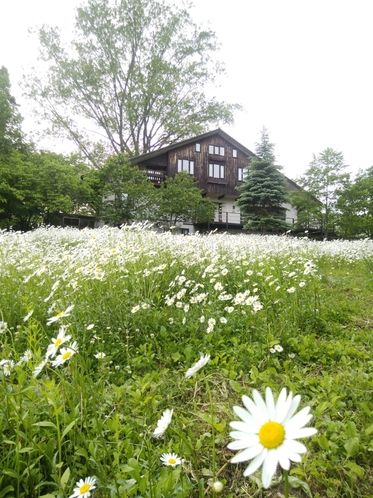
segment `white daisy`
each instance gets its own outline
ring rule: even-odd
[[[11,371],[14,366],[14,361],[12,360],[2,360],[0,363],[1,366],[3,366],[3,374],[6,376],[10,376]]]
[[[70,306],[56,315],[50,318],[48,318],[47,323],[47,325],[49,325],[65,317],[70,316],[70,312],[74,307],[74,305],[70,305]]]
[[[76,487],[74,489],[74,493],[68,498],[77,498],[75,497],[87,498],[91,496],[91,491],[96,488],[95,487],[96,479],[92,477],[89,477],[85,479],[81,479],[76,483]]]
[[[48,361],[49,360],[45,359],[43,361],[36,366],[33,372],[33,377],[36,378],[40,373],[47,363]]]
[[[296,462],[301,462],[301,454],[306,452],[307,448],[296,439],[312,436],[318,432],[315,428],[304,427],[313,417],[309,414],[310,408],[306,407],[296,414],[295,413],[299,405],[301,398],[300,394],[294,397],[291,392],[287,395],[286,387],[282,389],[276,403],[273,396],[271,389],[267,386],[265,402],[257,390],[253,390],[253,400],[246,396],[241,397],[246,408],[235,406],[233,411],[242,420],[229,423],[235,431],[230,433],[231,437],[236,440],[227,445],[232,450],[242,450],[232,458],[231,462],[235,463],[252,460],[244,472],[244,476],[252,475],[262,464],[262,481],[264,488],[268,488],[276,471],[278,463],[285,470],[289,470],[291,461]]]
[[[183,460],[176,455],[178,454],[172,453],[164,453],[160,458],[164,465],[168,466],[172,466],[174,467],[178,465],[182,464]]]
[[[93,356],[95,356],[95,358],[100,359],[102,359],[107,355],[103,352],[99,352]]]
[[[67,326],[61,326],[58,333],[57,337],[52,339],[51,343],[48,345],[46,354],[46,358],[53,357],[54,357],[60,346],[61,345],[71,339],[71,335],[66,335]]]
[[[283,352],[283,347],[281,345],[277,344],[274,346],[274,349],[278,352]]]
[[[56,367],[66,362],[72,356],[77,352],[77,343],[75,342],[66,348],[62,348],[60,354],[55,358],[57,359],[51,362],[52,366]]]
[[[185,377],[188,378],[192,377],[194,374],[198,372],[201,368],[207,364],[210,359],[210,355],[209,354],[205,355],[206,356],[201,355],[200,360],[194,364],[191,368],[189,368],[185,374]]]
[[[153,436],[158,438],[159,437],[163,436],[168,427],[171,422],[173,413],[173,409],[168,409],[163,412],[161,419],[158,420],[156,429],[155,430],[154,429]]]
[[[31,310],[23,319],[24,323],[25,322],[31,317],[34,312],[34,310]]]

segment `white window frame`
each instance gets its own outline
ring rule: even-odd
[[[245,181],[245,177],[246,177],[248,172],[246,168],[240,167],[238,169],[238,181],[242,181],[241,182]]]
[[[195,164],[194,160],[184,159],[178,159],[178,166],[177,168],[178,172],[185,171],[187,171],[189,174],[194,175],[194,168]]]
[[[209,146],[209,154],[223,156],[225,156],[225,148],[224,146],[220,146],[211,144]]]
[[[210,178],[225,179],[225,166],[222,164],[213,163],[209,163],[209,166],[208,175]]]

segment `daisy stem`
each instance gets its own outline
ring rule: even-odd
[[[284,470],[284,482],[285,486],[284,493],[285,498],[289,498],[289,486],[288,471],[286,470]]]
[[[216,470],[215,449],[215,440],[214,413],[213,408],[212,397],[210,388],[208,380],[206,378],[206,390],[208,394],[210,407],[210,418],[211,428],[212,450],[212,472],[213,482],[215,481],[216,477]],[[213,492],[214,496],[215,492]]]

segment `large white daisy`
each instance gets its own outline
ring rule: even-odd
[[[258,391],[253,390],[253,400],[247,396],[241,397],[245,408],[237,406],[233,408],[234,412],[242,420],[230,422],[230,426],[236,430],[229,434],[235,440],[227,445],[230,450],[242,450],[232,458],[231,462],[235,463],[252,460],[244,472],[244,476],[252,475],[262,464],[262,480],[264,488],[268,488],[276,471],[278,463],[285,470],[289,470],[291,461],[296,462],[301,462],[301,454],[306,452],[307,448],[296,439],[312,436],[317,433],[317,429],[305,427],[312,417],[309,406],[295,414],[301,399],[300,395],[293,397],[292,391],[287,395],[286,387],[282,389],[276,404],[271,389],[267,386],[265,402]]]

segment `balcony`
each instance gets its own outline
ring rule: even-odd
[[[149,180],[154,184],[160,184],[164,181],[165,177],[165,172],[161,170],[155,170],[147,169],[146,172],[148,179]]]

